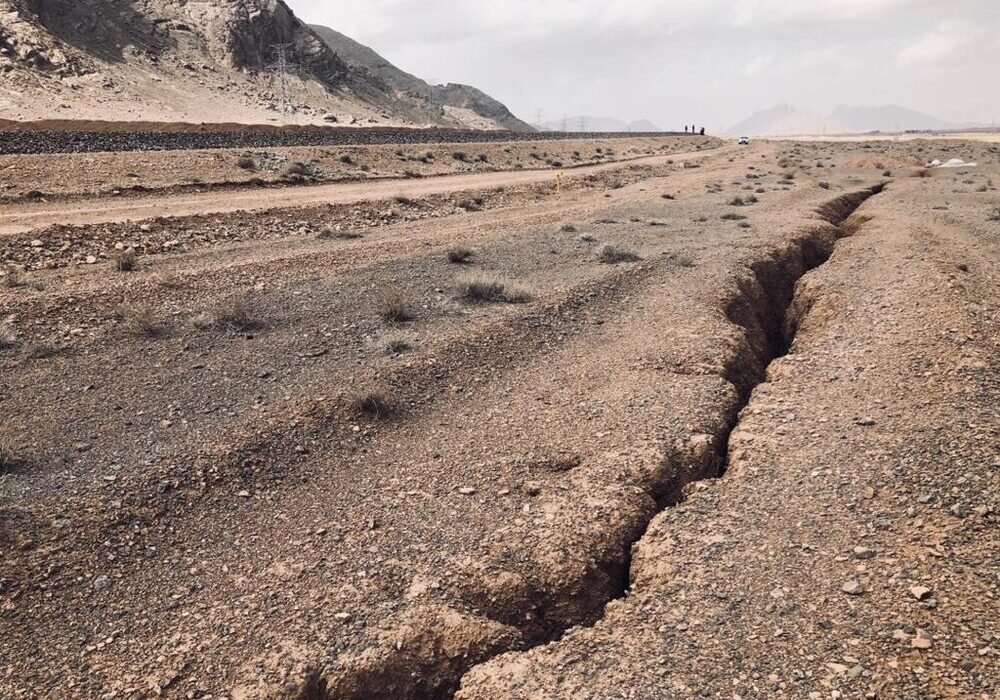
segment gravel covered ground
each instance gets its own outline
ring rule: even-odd
[[[965,149],[982,166],[974,172],[924,171],[918,163],[952,145],[762,144],[698,155],[698,160],[612,169],[556,187],[549,183],[338,207],[305,207],[34,231],[0,239],[9,266],[0,286],[0,455],[0,696],[15,698],[440,698],[463,698],[864,697],[993,697],[996,681],[996,382],[997,157],[986,145]]]
[[[306,146],[404,145],[442,144],[446,143],[477,144],[525,141],[628,139],[640,137],[663,137],[672,136],[696,140],[702,137],[671,132],[650,134],[555,132],[522,133],[501,131],[438,129],[373,128],[332,128],[328,129],[291,129],[219,131],[215,130],[175,132],[155,131],[68,131],[22,130],[0,131],[0,155],[22,154],[221,149],[252,149]]]

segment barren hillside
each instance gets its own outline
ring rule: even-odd
[[[439,103],[398,93],[374,72],[343,59],[297,18],[281,0],[110,0],[0,0],[0,107],[7,117],[22,120],[59,118],[170,121],[337,123],[353,125],[438,125],[496,129],[499,124],[477,113],[475,104],[464,110],[445,110]],[[276,66],[275,45],[287,45],[287,89]],[[282,96],[286,88],[294,113],[290,113]]]

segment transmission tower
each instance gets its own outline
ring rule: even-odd
[[[272,74],[274,81],[276,79],[282,113],[291,114],[295,112],[290,96],[290,74],[297,69],[297,65],[290,60],[289,56],[294,45],[289,43],[273,44],[272,49],[273,60],[267,67]]]

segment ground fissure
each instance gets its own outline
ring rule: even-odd
[[[516,633],[483,644],[480,640],[466,648],[446,651],[431,629],[417,633],[421,638],[420,651],[366,659],[359,667],[334,670],[316,668],[296,697],[302,700],[376,700],[394,698],[437,700],[454,697],[462,677],[473,667],[503,653],[541,646],[560,638],[570,627],[594,625],[608,602],[629,595],[631,551],[657,513],[682,501],[685,487],[694,482],[724,475],[728,460],[728,440],[755,387],[765,380],[768,366],[790,349],[799,320],[789,314],[798,280],[828,260],[838,239],[854,232],[845,222],[862,203],[883,190],[882,185],[841,196],[819,208],[820,221],[767,255],[766,259],[753,259],[736,282],[736,292],[721,304],[727,319],[743,331],[741,348],[726,365],[723,377],[735,387],[738,398],[727,406],[718,433],[694,448],[672,453],[649,483],[646,496],[657,505],[641,514],[633,525],[634,535],[624,542],[624,551],[604,561],[599,552],[591,582],[601,593],[589,596],[585,604],[560,600],[560,591],[550,593],[555,599],[538,600],[526,607],[523,595],[514,610],[490,610],[484,619],[480,612],[465,619],[470,629],[487,624],[519,628]],[[557,612],[554,625],[516,623],[526,612],[546,619],[546,608]],[[577,582],[561,592],[566,597],[588,585]]]

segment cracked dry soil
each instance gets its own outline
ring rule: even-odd
[[[220,223],[247,233],[238,241],[201,237],[186,251],[150,251],[129,274],[104,263],[31,271],[25,285],[0,289],[12,342],[0,352],[2,438],[10,456],[1,485],[0,692],[12,698],[58,697],[335,698],[994,697],[997,690],[996,585],[997,226],[985,217],[998,198],[962,181],[997,174],[996,152],[970,143],[982,171],[914,177],[856,164],[862,144],[763,144],[706,155],[695,167],[664,164],[586,181],[559,193],[540,187],[483,195],[490,207],[362,228],[360,238],[317,238],[332,212],[318,208],[223,215]],[[526,292],[525,304],[472,304],[457,294],[468,275],[489,275]],[[636,262],[602,263],[602,244],[637,253]],[[938,145],[881,144],[884,160]],[[407,307],[402,321],[384,321],[386,302],[399,296]],[[236,301],[248,323],[205,324],[204,317],[230,318]],[[156,225],[192,230],[198,221],[166,218]],[[473,251],[466,264],[448,262],[455,247]],[[162,333],[146,334],[140,319],[155,319]],[[294,216],[302,225],[266,232]]]

